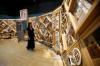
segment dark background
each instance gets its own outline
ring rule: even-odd
[[[12,16],[15,17],[19,16],[19,12],[20,10],[26,8],[24,9],[28,9],[28,13],[29,15],[33,14],[46,13],[51,11],[58,7],[60,4],[61,6],[61,4],[63,0],[0,0],[0,15]]]

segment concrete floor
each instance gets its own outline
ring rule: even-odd
[[[34,51],[30,51],[26,49],[27,42],[22,42],[18,43],[17,40],[18,39],[7,39],[5,40],[0,40],[0,66],[63,66],[60,56],[56,55],[55,53],[45,46],[37,42],[36,43],[36,47]]]

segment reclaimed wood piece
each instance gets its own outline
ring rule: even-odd
[[[67,50],[67,43],[66,38],[66,34],[64,34],[66,33],[62,34],[62,40],[63,46],[63,50]]]

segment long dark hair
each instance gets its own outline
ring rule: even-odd
[[[29,30],[33,29],[32,24],[30,21],[28,24],[28,29],[31,29]]]

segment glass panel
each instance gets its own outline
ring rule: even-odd
[[[77,0],[77,1],[74,12],[73,13],[77,21],[79,21],[79,20],[84,18],[88,12],[92,5],[93,4],[91,4],[85,0]]]

